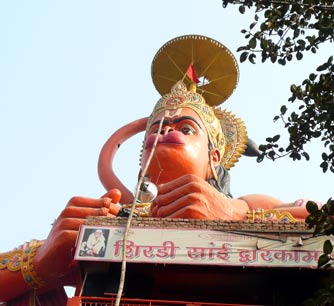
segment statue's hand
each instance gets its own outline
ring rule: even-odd
[[[183,218],[196,219],[223,219],[227,220],[236,219],[244,219],[248,208],[247,204],[243,201],[239,200],[228,199],[221,193],[201,178],[195,175],[188,174],[168,183],[164,184],[158,186],[158,195],[151,207],[151,216],[156,217]]]
[[[43,280],[47,282],[62,278],[68,278],[68,275],[71,271],[71,265],[73,260],[74,250],[79,228],[84,223],[86,216],[116,216],[119,210],[119,206],[115,204],[120,200],[121,194],[118,189],[112,189],[100,199],[96,199],[81,197],[73,197],[55,221],[46,241],[38,250],[34,259],[34,266],[39,277]]]

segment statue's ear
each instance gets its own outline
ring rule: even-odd
[[[261,155],[261,153],[257,145],[252,139],[248,138],[247,145],[247,147],[243,155],[252,157],[256,157],[260,155]]]
[[[210,156],[213,163],[214,167],[216,167],[220,164],[221,160],[221,158],[220,151],[216,148],[215,148],[211,150],[210,153],[211,156]]]

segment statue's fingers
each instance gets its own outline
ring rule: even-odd
[[[202,218],[202,214],[201,214],[196,210],[192,208],[194,208],[191,204],[181,207],[168,215],[169,218],[183,218],[196,219],[200,219]]]
[[[192,174],[188,174],[181,177],[164,184],[159,185],[158,188],[158,194],[161,195],[166,194],[174,190],[181,188],[185,193],[186,189],[186,186],[190,188],[192,188],[189,192],[193,192],[196,190],[192,189],[197,185],[195,184],[201,184],[205,183],[205,181],[197,176]]]
[[[110,214],[114,216],[117,216],[121,208],[121,206],[119,205],[117,205],[113,203],[112,202],[109,208],[108,214]]]
[[[192,182],[185,183],[180,185],[180,186],[173,188],[167,190],[166,188],[161,194],[159,189],[158,197],[155,199],[154,203],[157,203],[158,206],[163,206],[168,205],[173,202],[184,197],[188,197],[194,194],[201,194],[205,188],[207,183],[204,182],[205,186],[204,184],[200,182],[196,182],[190,181]]]
[[[161,206],[157,206],[155,212],[154,212],[156,217],[162,218],[171,217],[171,216],[176,214],[179,210],[183,210],[191,204],[188,200],[187,197],[183,197],[181,198],[180,198],[167,205]]]
[[[107,192],[107,193],[102,196],[102,198],[106,197],[111,199],[112,203],[116,203],[115,204],[119,202],[121,198],[122,195],[120,190],[118,189],[112,189]]]
[[[82,207],[70,206],[63,210],[64,211],[60,214],[60,218],[80,218],[84,219],[88,216],[106,216],[109,210],[109,207],[100,207],[96,208],[88,207]]]
[[[67,207],[71,206],[82,207],[90,207],[95,208],[104,207],[109,208],[111,201],[111,199],[106,197],[97,199],[93,198],[81,197],[78,196],[76,197],[71,198],[67,205]]]

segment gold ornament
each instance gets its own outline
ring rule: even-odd
[[[244,122],[239,118],[230,112],[226,110],[222,110],[219,108],[215,108],[215,114],[219,121],[225,138],[225,149],[224,154],[222,158],[221,163],[226,169],[232,168],[239,159],[246,149],[247,145],[248,138],[246,128]]]
[[[265,210],[261,208],[257,208],[259,209],[254,209],[249,211],[246,213],[247,219],[252,221],[259,222],[277,221],[285,223],[290,222],[297,222],[297,221],[292,215],[290,212],[282,212],[276,209],[266,210]]]
[[[46,283],[39,277],[38,276],[34,268],[33,263],[33,259],[39,247],[42,245],[40,241],[36,240],[32,240],[29,245],[26,249],[22,250],[22,255],[21,272],[24,280],[28,285],[30,287],[35,289],[40,288],[46,285]]]
[[[152,113],[149,118],[146,129],[145,139],[147,138],[147,134],[153,121],[158,114],[170,110],[176,110],[182,108],[189,108],[196,112],[201,119],[207,131],[209,140],[213,147],[218,149],[222,157],[221,164],[227,169],[233,167],[246,148],[247,140],[247,134],[244,122],[229,112],[216,107],[212,107],[207,104],[203,96],[193,90],[188,91],[186,86],[182,81],[178,81],[172,88],[170,93],[163,95],[159,100],[155,106]]]
[[[190,108],[198,114],[202,121],[207,131],[209,139],[211,143],[215,148],[219,149],[222,157],[224,153],[225,142],[221,127],[219,121],[216,117],[214,113],[214,109],[206,103],[204,98],[196,92],[192,91],[188,91],[186,85],[182,81],[178,81],[172,88],[170,93],[162,96],[155,106],[152,113],[149,118],[147,125],[146,132],[146,137],[149,130],[154,119],[158,114],[167,110],[174,110],[184,108]]]
[[[21,269],[22,255],[22,250],[18,249],[12,251],[1,254],[0,261],[0,270],[4,269],[8,269],[8,270],[13,272],[17,271]]]
[[[42,244],[42,242],[37,240],[33,240],[24,245],[12,251],[1,254],[0,261],[0,270],[4,269],[8,269],[10,271],[15,272],[21,270],[22,276],[25,282],[32,288],[39,288],[45,285],[46,283],[38,277],[33,265],[33,259],[38,249]]]

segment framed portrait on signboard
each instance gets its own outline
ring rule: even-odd
[[[79,242],[80,243],[79,248],[79,254],[77,255],[85,257],[87,256],[92,257],[104,257],[106,251],[109,234],[110,230],[109,229],[99,228],[85,228],[83,233],[82,238]]]

